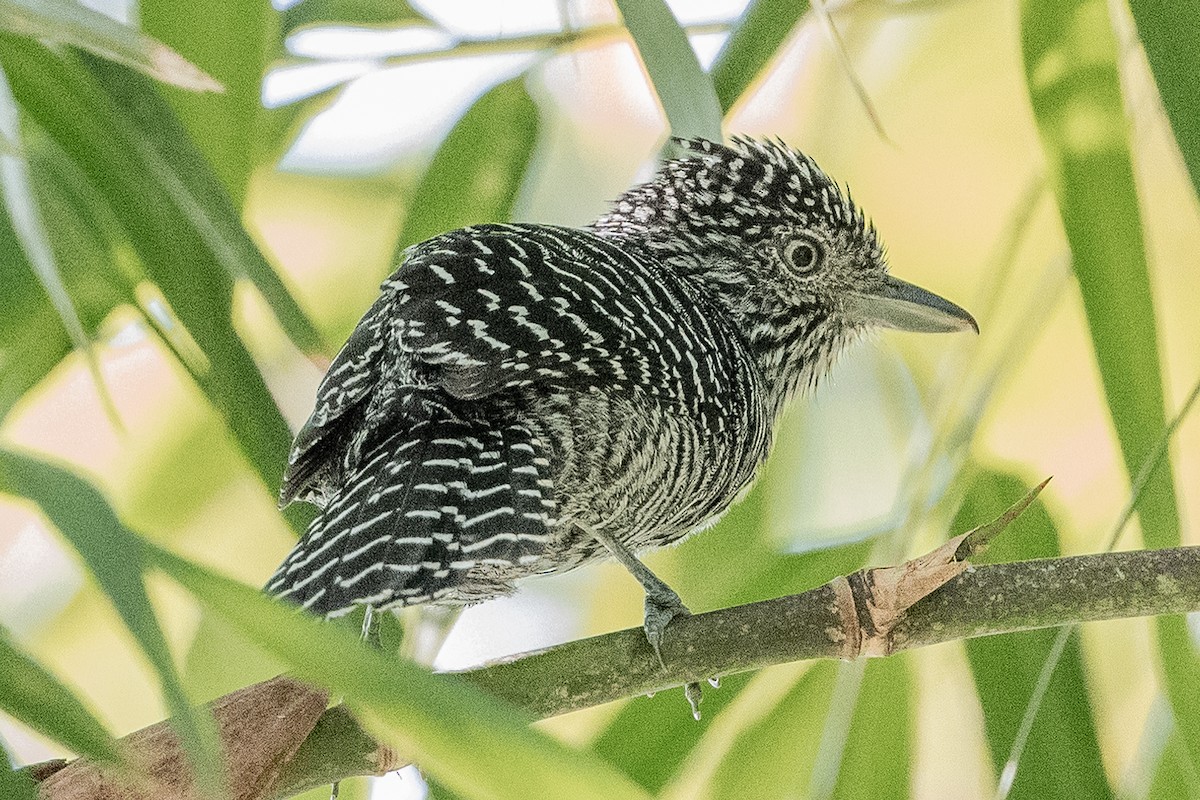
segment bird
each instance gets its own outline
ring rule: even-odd
[[[320,513],[266,585],[267,592],[330,619],[364,606],[376,611],[423,604],[463,606],[510,594],[522,578],[566,571],[610,557],[626,567],[645,589],[644,632],[660,663],[666,626],[689,611],[676,593],[637,557],[709,527],[748,490],[770,452],[776,425],[790,398],[815,388],[846,345],[877,326],[920,332],[979,331],[974,318],[957,304],[890,275],[881,238],[848,193],[808,156],[776,139],[732,138],[728,144],[701,139],[674,140],[677,157],[664,161],[650,179],[625,191],[600,218],[581,228],[529,223],[481,224],[453,230],[409,247],[319,384],[314,411],[295,439],[282,484],[280,507],[297,500],[315,503]]]

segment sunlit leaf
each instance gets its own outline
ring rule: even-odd
[[[1025,69],[1032,105],[1047,158],[1082,297],[1104,389],[1128,474],[1136,475],[1144,458],[1150,455],[1166,422],[1156,320],[1117,66],[1117,45],[1105,4],[1099,0],[1026,1],[1022,4],[1021,27]],[[1162,617],[1156,621],[1167,693],[1185,742],[1200,742],[1200,664],[1182,617]],[[1151,547],[1171,547],[1180,543],[1180,523],[1170,463],[1165,463],[1147,483],[1137,506],[1145,543]]]
[[[1196,80],[1196,66],[1200,61],[1200,4],[1187,2],[1169,2],[1165,0],[1132,0],[1129,4],[1136,23],[1138,32],[1179,147],[1190,174],[1194,190],[1200,195],[1200,94]]]
[[[1087,687],[1083,657],[1077,636],[1072,637],[1059,662],[1026,738],[1009,798],[1103,798],[1112,796],[1103,767]],[[1003,776],[1028,703],[1059,632],[1055,630],[1038,630],[996,637],[968,639],[966,647],[982,709],[989,748],[997,776]],[[1059,556],[1058,533],[1043,504],[1037,501],[988,547],[987,561],[1004,562]],[[994,515],[1026,491],[1027,484],[1012,476],[985,470],[972,481],[952,529],[960,531]]]
[[[666,115],[672,135],[684,138],[700,137],[714,141],[721,141],[722,106],[713,87],[712,79],[703,71],[686,35],[664,0],[617,0],[617,5],[636,46],[651,82]]]
[[[853,800],[864,797],[901,800],[910,797],[909,775],[912,769],[913,723],[913,683],[907,658],[902,656],[868,661],[849,725],[847,740],[842,748],[832,797]]]
[[[0,491],[31,499],[77,551],[158,675],[164,698],[173,715],[184,746],[196,764],[203,783],[211,788],[219,784],[217,739],[210,723],[192,709],[182,688],[162,629],[149,600],[144,582],[145,554],[142,541],[122,524],[102,495],[90,484],[67,470],[8,449],[0,448]]]
[[[255,165],[256,150],[252,145],[262,112],[261,85],[269,61],[276,56],[270,45],[276,38],[277,14],[268,2],[257,0],[191,0],[185,4],[174,0],[139,0],[137,8],[143,30],[176,48],[185,57],[207,70],[224,86],[224,93],[203,95],[166,89],[163,93],[188,133],[186,150],[198,149],[206,158],[208,169],[180,169],[186,163],[177,158],[172,164],[193,188],[199,187],[214,172],[235,206],[241,206],[247,181]],[[182,152],[177,122],[165,110],[159,110],[150,118],[170,121],[164,139],[171,146],[159,148],[167,158]]]
[[[529,727],[527,717],[454,676],[434,676],[407,662],[396,660],[362,643],[356,634],[340,626],[328,625],[268,599],[254,589],[216,575],[146,543],[147,550],[154,563],[196,596],[203,604],[290,667],[293,673],[344,696],[356,715],[374,734],[407,756],[465,798],[527,798],[531,797],[610,798],[643,798],[647,796],[625,778],[597,758],[565,746]]]
[[[727,113],[737,100],[761,74],[791,34],[800,18],[809,8],[808,0],[754,0],[745,9],[719,53],[711,69],[712,82],[722,110]]]
[[[60,45],[72,45],[137,70],[158,80],[193,91],[206,92],[222,92],[221,84],[161,42],[73,0],[0,0],[0,29],[31,36]]]
[[[413,195],[398,245],[398,251],[443,232],[474,223],[506,221],[510,219],[515,201],[538,139],[539,119],[537,106],[527,92],[523,76],[498,84],[475,102],[455,125],[438,150]]]
[[[0,674],[5,677],[0,683],[0,709],[31,728],[81,755],[108,762],[119,762],[118,745],[103,725],[74,693],[15,645],[4,629],[0,628]]]

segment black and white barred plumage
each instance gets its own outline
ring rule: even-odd
[[[321,506],[321,513],[266,587],[319,614],[334,616],[363,603],[379,608],[430,602],[468,603],[508,593],[519,577],[566,570],[606,554],[597,531],[632,552],[673,542],[714,521],[751,482],[769,450],[774,423],[787,396],[816,382],[854,332],[876,323],[929,331],[961,326],[931,327],[928,309],[969,321],[962,310],[926,292],[881,316],[876,298],[909,286],[888,277],[877,236],[850,200],[809,158],[779,143],[738,139],[729,147],[702,141],[684,142],[686,157],[666,163],[650,182],[627,191],[607,214],[585,229],[528,224],[483,225],[452,231],[412,247],[337,357],[320,387],[315,412],[296,438],[281,500],[303,499]],[[912,321],[913,304],[926,310],[924,327]]]

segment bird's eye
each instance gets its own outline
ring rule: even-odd
[[[785,247],[784,256],[788,264],[799,274],[807,274],[816,270],[820,265],[822,253],[820,247],[816,243],[806,239],[799,239],[789,242]]]

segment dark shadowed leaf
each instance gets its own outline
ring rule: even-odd
[[[75,46],[101,57],[128,66],[161,81],[193,91],[218,92],[222,90],[221,84],[164,44],[74,0],[0,0],[0,29],[35,37],[50,44]]]
[[[283,11],[281,21],[282,33],[285,37],[301,27],[312,25],[387,26],[428,23],[427,19],[404,0],[303,0],[290,6]]]
[[[1177,142],[1191,177],[1193,188],[1200,195],[1200,85],[1197,81],[1196,65],[1200,62],[1200,4],[1162,0],[1131,0],[1130,5],[1141,41],[1144,48]]]
[[[257,152],[250,144],[254,142],[261,109],[261,86],[268,62],[276,56],[277,15],[270,3],[257,0],[191,0],[185,4],[174,0],[139,0],[137,7],[143,30],[174,47],[186,58],[212,74],[225,88],[221,94],[196,95],[164,87],[163,92],[189,135],[187,152],[197,150],[208,159],[204,176],[214,171],[227,195],[240,207]],[[172,120],[163,138],[171,145],[161,149],[169,158],[172,153],[182,154],[176,120]],[[180,171],[191,186],[202,185],[199,170]],[[153,117],[166,118],[172,116],[156,109]],[[179,168],[183,159],[176,159],[173,165]]]

